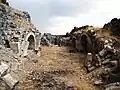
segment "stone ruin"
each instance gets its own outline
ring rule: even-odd
[[[28,12],[22,11],[20,11],[9,6],[9,4],[5,1],[7,0],[0,0],[0,57],[0,90],[13,90],[13,87],[18,89],[14,89],[15,90],[20,90],[18,85],[18,88],[17,86],[16,84],[18,84],[22,77],[20,73],[24,73],[24,69],[23,71],[18,71],[22,69],[22,66],[24,62],[25,61],[33,58],[33,56],[35,57],[38,55],[40,55],[41,48],[40,47],[40,40],[41,34],[37,28],[31,23],[31,18]],[[32,53],[33,51],[35,52],[33,53]],[[26,58],[23,57],[27,56],[26,57]]]
[[[56,36],[51,34],[52,33],[44,33],[41,38],[41,45],[43,45],[50,46],[50,45],[55,43],[55,40]]]
[[[102,85],[105,89],[106,90],[119,90],[120,88],[120,79],[119,75],[120,63],[119,57],[120,59],[120,50],[115,46],[120,45],[120,43],[118,39],[116,39],[108,37],[101,37],[97,31],[94,31],[94,27],[92,26],[88,26],[88,25],[81,27],[74,27],[74,28],[70,33],[70,35],[66,36],[52,35],[48,33],[44,34],[42,38],[40,38],[41,34],[35,27],[31,22],[31,20],[30,16],[28,12],[22,11],[17,10],[10,7],[6,0],[0,0],[0,45],[5,46],[6,48],[10,48],[13,52],[22,57],[27,55],[28,54],[28,50],[34,50],[38,55],[40,52],[40,41],[42,41],[41,43],[49,46],[51,44],[60,45],[58,46],[65,45],[70,45],[78,52],[84,52],[86,56],[86,60],[84,60],[84,65],[87,71],[87,72],[91,72],[93,76],[101,80],[97,81],[95,79],[95,85],[99,85],[102,84]],[[12,76],[10,70],[11,68],[5,63],[1,62],[0,65],[0,85],[4,85],[3,84],[1,80],[1,79],[12,89],[18,81],[14,78]],[[113,35],[119,35],[119,22],[120,20],[115,18],[109,23],[104,25],[103,29],[107,29],[106,30],[110,29],[113,33]],[[18,56],[14,57],[15,55],[14,53],[13,55],[9,55],[13,57],[14,58],[6,57],[12,60],[7,62],[13,62],[11,61]],[[3,47],[0,47],[1,51],[1,54],[3,50],[3,53],[7,52],[6,56],[8,53],[7,50],[1,49]],[[11,65],[13,66],[16,64],[14,63]],[[5,59],[2,57],[1,57],[1,58]],[[1,86],[0,87],[1,90]]]
[[[83,52],[87,53],[91,52],[98,53],[101,49],[102,51],[103,46],[102,42],[100,40],[99,36],[96,36],[96,34],[94,30],[88,29],[89,28],[93,28],[93,26],[88,27],[90,26],[84,26],[76,29],[74,28],[70,33],[70,39],[71,45],[75,50],[79,52]],[[95,46],[99,46],[97,47],[95,49]]]
[[[0,6],[0,44],[6,46],[7,48],[11,48],[14,52],[19,54],[21,56],[25,56],[27,55],[27,51],[28,49],[32,50],[30,49],[37,51],[35,52],[39,52],[40,48],[40,38],[41,34],[31,22],[31,19],[29,14],[27,13],[29,12],[21,11],[17,10],[11,7],[1,3]]]
[[[71,40],[70,38],[71,45],[77,52],[81,52],[85,53],[86,59],[85,57],[84,63],[83,63],[86,70],[94,79],[94,81],[93,79],[95,85],[98,86],[104,90],[119,90],[120,88],[120,46],[119,37],[108,36],[104,36],[102,32],[102,35],[100,32],[101,28],[97,30],[89,30],[87,25],[87,29],[86,27],[76,28],[74,28],[70,33]],[[111,28],[113,33],[118,32],[120,31],[116,28],[120,28],[119,27],[113,28],[115,25],[119,24],[119,20],[113,19],[112,22],[114,21],[113,25],[110,24],[109,25],[104,25],[103,29],[107,28],[108,31],[108,27]]]
[[[69,33],[66,33],[66,35],[53,35],[50,33],[44,33],[41,38],[41,45],[52,46],[53,45],[64,46],[68,46],[70,44],[69,39],[70,41]]]
[[[111,31],[111,34],[115,36],[119,36],[120,34],[120,19],[116,18],[113,19],[108,23],[103,26],[103,29],[105,29],[105,31]]]

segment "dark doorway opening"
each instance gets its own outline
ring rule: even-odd
[[[28,39],[29,45],[28,49],[30,50],[34,49],[32,50],[35,50],[35,43],[34,36],[32,35],[30,35]]]

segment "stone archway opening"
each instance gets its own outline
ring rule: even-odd
[[[87,44],[88,44],[86,35],[82,35],[81,38],[81,44],[83,48],[83,51],[87,53],[87,48],[88,50]]]
[[[76,38],[74,36],[72,39],[72,47],[75,48],[76,48]]]
[[[83,51],[86,53],[91,53],[92,52],[92,48],[93,44],[90,37],[86,34],[82,34],[84,35],[81,35],[81,41],[80,39],[81,43],[82,48],[83,46]]]
[[[35,50],[35,39],[33,35],[31,35],[28,37],[29,47],[28,45],[28,50]]]

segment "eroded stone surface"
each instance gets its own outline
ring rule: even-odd
[[[15,88],[14,87],[18,82],[18,80],[17,80],[9,74],[6,75],[2,77],[2,78],[11,89]]]
[[[41,34],[31,22],[31,19],[29,14],[27,13],[29,12],[21,11],[17,10],[11,7],[7,6],[3,4],[0,4],[0,27],[1,25],[0,30],[0,44],[7,46],[5,47],[10,47],[11,49],[17,53],[19,53],[22,57],[22,53],[23,54],[25,53],[27,49],[39,50],[40,44],[40,38]],[[24,48],[25,42],[29,41],[29,45]]]
[[[0,70],[0,76],[6,75],[9,71],[9,66],[6,64],[2,62],[1,61]]]

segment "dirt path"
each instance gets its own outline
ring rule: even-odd
[[[92,84],[90,78],[86,75],[82,62],[84,58],[84,56],[83,54],[73,53],[69,53],[69,48],[65,47],[61,47],[55,46],[51,47],[47,47],[43,46],[42,49],[41,57],[35,59],[25,63],[25,67],[24,68],[26,72],[26,79],[23,80],[22,85],[22,90],[96,90],[94,86]]]

